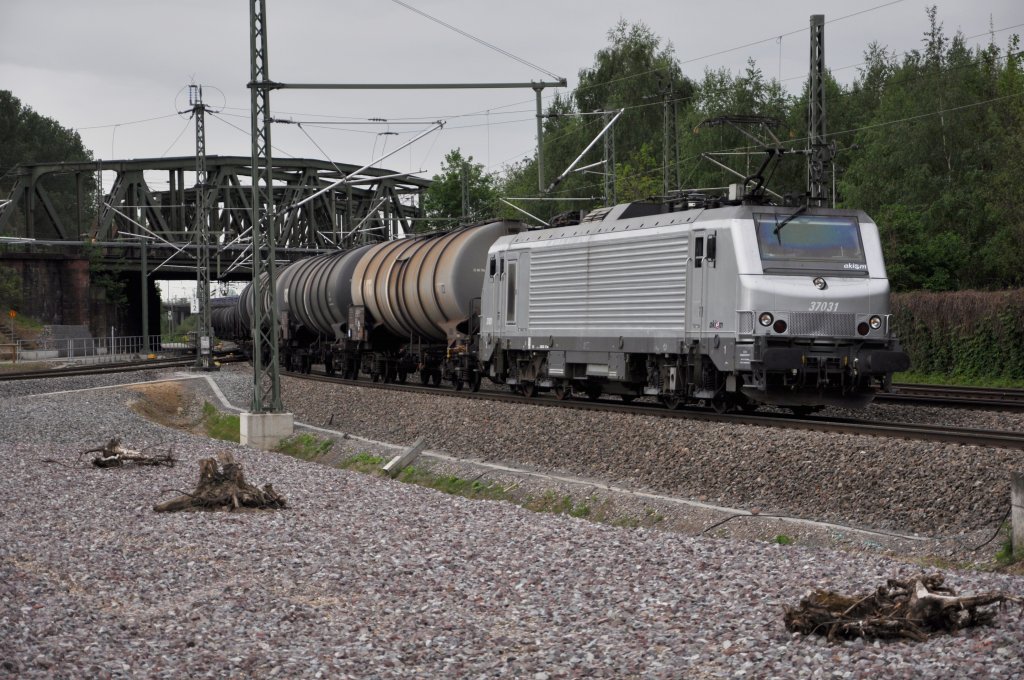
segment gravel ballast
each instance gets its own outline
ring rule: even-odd
[[[831,643],[785,632],[781,610],[816,587],[864,594],[891,577],[909,577],[920,568],[882,556],[612,527],[564,516],[532,513],[509,503],[474,501],[201,437],[151,423],[128,408],[137,396],[130,387],[33,396],[33,392],[80,388],[93,377],[1,385],[0,570],[0,676],[19,677],[561,677],[1022,677],[1024,623],[1015,607],[998,615],[996,627],[973,629],[923,642]],[[651,460],[625,467],[630,450],[665,456],[661,472],[673,474],[665,487],[736,503],[756,487],[738,461],[765,454],[762,476],[779,476],[769,461],[786,455],[781,439],[768,457],[752,438],[780,435],[723,429],[703,436],[670,421],[632,417],[632,426],[612,417],[446,399],[423,405],[416,397],[360,388],[320,388],[286,379],[284,399],[297,418],[353,434],[405,445],[422,434],[430,447],[465,456],[575,472],[658,488]],[[196,484],[197,460],[230,449],[252,484],[270,483],[288,500],[288,509],[276,512],[155,514],[152,505]],[[117,434],[131,448],[171,449],[182,461],[174,468],[93,469],[75,458]],[[997,590],[1024,596],[1022,578],[981,572],[947,571],[947,582],[963,594]],[[915,443],[866,440],[846,448],[885,462],[899,455],[910,473]],[[235,405],[246,406],[251,386],[244,372],[231,370],[215,377]],[[837,443],[823,435],[786,433],[811,461]],[[833,504],[836,516],[901,525],[894,517],[855,514],[853,498]],[[947,523],[955,529],[963,513],[934,507],[921,524]],[[958,447],[994,466],[1012,464],[999,451]],[[836,484],[835,474],[792,464],[816,484]],[[785,486],[770,479],[758,502],[785,498]],[[785,501],[801,512],[815,506],[807,494]],[[865,464],[833,450],[832,466]],[[899,529],[915,528],[913,516]]]
[[[430,447],[488,461],[500,461],[534,469],[553,470],[721,505],[931,537],[963,537],[964,547],[998,527],[1009,509],[1009,483],[1011,471],[1024,469],[1023,451],[664,418],[428,396],[358,387],[339,387],[286,377],[283,381],[284,401],[298,420],[316,424],[331,422],[334,428],[369,438],[407,444],[422,436]],[[984,417],[988,427],[1006,429],[1024,421],[1023,415],[953,411],[942,415],[945,425],[964,418],[976,428]],[[880,406],[869,412],[876,420],[914,420],[914,409]]]

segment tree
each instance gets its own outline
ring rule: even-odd
[[[0,312],[6,313],[8,309],[17,309],[22,300],[22,283],[21,278],[15,270],[6,266],[0,265]]]
[[[493,217],[497,214],[498,195],[495,185],[495,177],[485,172],[483,164],[473,163],[472,156],[464,158],[458,147],[447,154],[442,165],[441,173],[432,177],[432,183],[424,198],[424,213],[428,219],[425,228],[416,230],[442,229]]]
[[[691,187],[722,187],[742,181],[740,177],[702,159],[700,154],[714,152],[745,153],[745,155],[719,159],[745,176],[750,176],[756,171],[764,159],[762,147],[754,145],[750,139],[730,126],[700,127],[704,121],[730,115],[763,116],[782,122],[784,127],[772,130],[783,142],[790,138],[800,136],[789,124],[792,101],[777,80],[767,80],[754,61],[750,59],[743,74],[734,76],[725,69],[707,69],[701,82],[697,84],[692,104],[683,114],[679,129],[690,131],[681,141],[681,154],[689,168],[684,184]],[[785,179],[788,175],[775,176],[769,187],[780,193],[801,189]],[[795,165],[789,161],[785,167],[791,171]],[[766,142],[771,139],[764,134],[759,133]]]
[[[855,138],[860,150],[853,155],[848,171],[840,182],[845,206],[863,209],[877,219],[890,263],[892,284],[896,290],[927,289],[997,288],[1022,283],[1019,263],[1024,254],[1024,224],[1019,207],[1020,148],[1024,118],[1019,95],[1023,84],[1014,37],[1005,57],[995,45],[969,50],[961,33],[947,38],[933,6],[928,9],[929,29],[924,36],[924,49],[910,51],[897,66],[885,60],[876,49],[869,53],[869,70],[854,88],[854,92],[877,91],[870,99],[878,102],[869,118],[862,120]]]
[[[614,138],[616,176],[625,182],[625,190],[617,199],[648,197],[660,194],[664,164],[665,114],[674,115],[678,108],[687,106],[694,90],[693,83],[682,75],[671,44],[663,42],[652,30],[642,23],[631,24],[622,20],[608,32],[609,45],[596,53],[593,66],[579,70],[579,85],[570,97],[557,96],[545,113],[543,146],[544,168],[543,186],[547,186],[572,163],[608,122],[609,116],[602,113],[625,109],[613,128],[605,134]],[[595,204],[601,204],[605,181],[599,168],[586,173],[574,172],[563,179],[552,193],[553,198],[593,198]],[[535,156],[506,169],[500,182],[502,192],[508,195],[537,195],[537,164]],[[545,219],[562,212],[590,207],[586,202],[564,200],[531,205],[530,211]],[[600,140],[579,163],[581,167],[605,160],[605,144]],[[674,162],[674,140],[670,140],[670,163]]]
[[[626,108],[625,112],[616,125],[616,144],[631,153],[637,152],[645,143],[658,148],[663,138],[665,102],[688,103],[694,92],[694,84],[682,75],[680,67],[674,56],[674,46],[669,42],[663,45],[661,39],[643,23],[630,24],[623,19],[607,33],[610,45],[596,53],[594,66],[579,70],[579,84],[574,95],[576,109],[581,112]]]
[[[11,172],[17,164],[25,164],[92,160],[92,154],[84,146],[78,133],[62,126],[54,119],[40,115],[24,104],[9,91],[0,90],[0,198],[9,195],[14,186],[15,180]],[[67,223],[74,223],[76,215],[76,189],[74,175],[50,176],[46,184],[46,189],[60,218]],[[85,179],[83,189],[84,195],[91,195],[95,190],[95,180],[90,176]],[[92,204],[85,206],[86,219],[91,219]]]

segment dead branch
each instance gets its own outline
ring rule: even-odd
[[[218,453],[217,459],[207,458],[199,461],[200,473],[199,481],[194,491],[154,506],[155,512],[169,512],[187,510],[210,510],[273,509],[285,507],[285,499],[277,493],[269,482],[261,490],[245,481],[240,464],[236,463],[229,452]]]
[[[134,450],[127,449],[122,446],[119,438],[115,437],[109,440],[104,446],[85,450],[79,453],[78,460],[81,461],[82,457],[90,453],[99,453],[91,461],[93,466],[103,468],[120,467],[128,463],[145,466],[156,466],[160,465],[172,467],[178,462],[170,450],[164,454],[148,456]]]
[[[942,574],[922,575],[906,580],[890,579],[873,593],[865,596],[849,597],[830,591],[818,590],[801,600],[798,608],[785,607],[784,622],[788,630],[805,634],[817,633],[831,640],[859,637],[887,639],[894,638],[907,638],[919,641],[927,640],[930,633],[943,632],[951,633],[964,628],[993,623],[996,610],[980,608],[995,604],[1024,603],[1024,599],[998,593],[957,597],[952,588],[945,586]]]

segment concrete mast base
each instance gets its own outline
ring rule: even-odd
[[[267,450],[273,449],[284,439],[291,436],[294,431],[293,413],[252,413],[242,412],[240,416],[240,443]]]

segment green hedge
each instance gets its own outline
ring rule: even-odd
[[[913,372],[979,379],[994,378],[1018,381],[1024,379],[1024,289],[993,292],[966,291],[937,293],[922,291],[893,294],[892,309],[896,333],[911,359]]]

